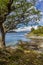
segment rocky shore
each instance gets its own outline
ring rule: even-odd
[[[35,45],[38,49],[38,51],[42,51],[43,53],[43,36],[42,36],[30,35],[30,33],[25,35],[25,36],[31,40],[30,42],[30,46],[34,47],[33,46],[35,47]]]

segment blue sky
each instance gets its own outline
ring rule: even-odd
[[[36,6],[37,9],[41,11],[42,15],[42,17],[40,21],[39,20],[39,24],[43,26],[43,0],[35,0],[37,1]],[[31,0],[26,0],[29,1]]]
[[[40,25],[42,25],[43,27],[43,0],[39,0],[36,6],[38,10],[40,10],[42,14],[42,17],[40,21],[39,20]]]
[[[38,2],[36,4],[36,8],[41,11],[42,17],[40,20],[41,21],[38,21],[40,26],[41,24],[43,27],[43,0],[38,0]],[[25,27],[25,26],[20,24],[19,27]],[[28,24],[27,28],[31,23],[31,21],[30,24]],[[34,25],[34,23],[31,24]],[[29,1],[31,0],[27,0]],[[37,25],[36,23],[35,25]]]
[[[37,9],[38,9],[43,12],[43,0],[39,0],[39,2],[37,4]]]
[[[36,4],[36,8],[41,11],[42,16],[43,14],[43,0],[38,0],[38,2]],[[21,27],[15,30],[18,31],[24,31],[31,30],[31,26],[27,26],[27,27],[22,25],[18,25]],[[39,22],[39,25],[42,25],[43,27],[43,15]],[[34,28],[37,29],[37,25],[35,25]],[[29,1],[31,0],[27,0]],[[33,24],[33,23],[32,22],[32,24]],[[23,28],[22,29],[22,27],[23,27]]]

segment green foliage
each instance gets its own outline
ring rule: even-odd
[[[0,0],[0,14],[2,15],[7,12],[7,3],[10,1],[8,0]]]
[[[13,29],[17,29],[19,24],[23,24],[24,25],[28,24],[28,22],[33,20],[34,21],[36,22],[38,20],[39,16],[39,11],[35,10],[37,9],[35,8],[33,3],[37,2],[36,1],[32,2],[31,1],[29,2],[26,0],[0,0],[0,25],[2,36],[2,43],[3,41],[3,45],[5,45],[5,40],[4,42],[5,39],[3,39],[4,38],[6,37],[4,37],[5,35],[5,33]],[[31,17],[32,15],[33,17]],[[32,0],[32,1],[33,1],[34,0]],[[38,16],[36,16],[36,15],[37,15]],[[35,16],[34,16],[34,15],[35,15]]]
[[[11,15],[9,15],[5,17],[5,14],[8,14],[8,5],[10,2],[10,0],[0,0],[0,16],[1,14],[0,18],[2,21],[0,22],[5,21],[4,23],[4,27],[7,31],[13,29],[13,28],[17,28],[17,25],[20,24],[28,24],[28,22],[34,20],[34,21],[38,20],[39,16],[40,11],[39,13],[39,11],[35,9],[34,4],[36,1],[37,0],[31,0],[33,1],[29,0],[31,1],[29,2],[26,0],[13,0],[13,1],[11,5],[10,4],[11,8],[10,7],[11,10],[9,14],[13,12],[15,13]],[[37,17],[33,16],[35,17],[31,18],[30,19],[30,15],[34,16],[32,15],[37,15]],[[33,20],[33,18],[34,18],[34,19]],[[7,20],[4,20],[5,19]],[[6,23],[6,21],[7,21],[7,22]],[[10,23],[11,23],[11,24],[10,25]],[[11,1],[12,1],[12,0],[11,0]]]
[[[10,52],[9,50],[0,50],[0,65],[43,65],[43,54],[38,53],[33,51],[28,52],[30,53],[25,53],[23,49],[22,51],[19,49],[15,49],[17,50],[13,50],[15,51],[11,53]],[[11,49],[10,48],[10,50],[11,50]]]
[[[33,31],[34,34],[43,34],[43,27],[39,27],[38,29]]]
[[[34,30],[34,28],[31,28],[31,32],[35,31]]]
[[[35,30],[33,27],[29,35],[34,35],[43,36],[43,26],[39,26],[38,29]]]
[[[32,19],[34,18],[34,21],[38,20],[39,17],[39,11],[35,10],[34,5],[33,5],[34,2],[31,2],[31,1],[30,2],[27,2],[27,0],[13,0],[13,2],[11,6],[11,14],[13,12],[14,14],[11,15],[8,15],[7,20],[5,21],[5,23],[4,23],[4,27],[7,31],[18,27],[17,26],[18,24],[23,24],[25,25],[28,24],[29,21],[32,21]],[[6,13],[8,10],[6,4],[10,1],[7,0],[5,1],[5,0],[3,0],[4,2],[2,2],[3,3],[3,5],[2,5],[2,9],[0,9],[0,10],[2,10],[1,13],[3,12]],[[37,15],[37,17],[30,18],[30,15]],[[33,7],[32,10],[31,7]],[[3,6],[4,5],[4,7]],[[0,7],[1,8],[1,6]],[[3,8],[5,8],[3,9]],[[1,3],[1,2],[0,2]],[[6,2],[6,3],[5,2]],[[5,3],[5,4],[4,4]],[[6,22],[7,21],[7,22]],[[10,24],[11,23],[11,24]]]

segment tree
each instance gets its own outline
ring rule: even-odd
[[[39,16],[38,18],[39,14],[39,10],[38,12],[34,6],[33,2],[31,2],[31,0],[30,1],[29,3],[28,0],[0,0],[0,27],[2,35],[2,43],[0,43],[1,47],[5,47],[5,33],[9,31],[10,30],[17,28],[17,25],[21,24],[25,24],[24,25],[28,24],[28,22],[33,20],[33,21],[37,22],[35,21],[38,20]],[[35,1],[36,1],[37,0],[35,0]]]
[[[31,31],[32,32],[35,30],[32,26]]]

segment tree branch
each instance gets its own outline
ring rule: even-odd
[[[0,15],[0,24],[3,24],[6,19],[7,15],[9,15],[9,14],[11,11],[11,6],[13,2],[13,0],[9,0],[8,4],[6,5],[8,10],[8,12],[6,14],[2,15]]]
[[[8,11],[8,15],[11,11],[11,6],[13,2],[13,0],[9,0],[9,3],[7,5]]]

